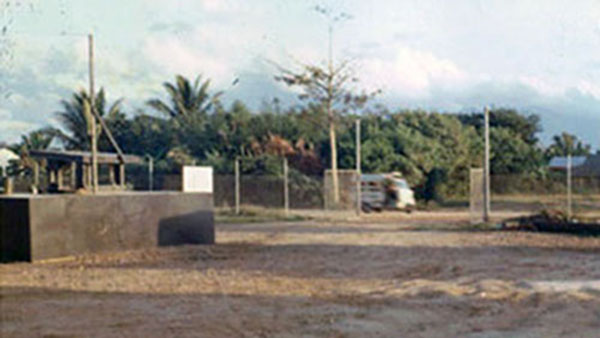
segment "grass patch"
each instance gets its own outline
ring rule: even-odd
[[[218,223],[249,223],[272,222],[276,221],[291,222],[310,220],[311,218],[306,216],[290,213],[287,216],[284,211],[280,209],[271,209],[252,206],[245,206],[240,208],[240,213],[236,215],[235,211],[230,208],[224,209],[215,209],[215,221]]]

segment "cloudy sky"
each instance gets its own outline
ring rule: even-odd
[[[336,24],[334,31],[334,58],[351,58],[364,89],[384,89],[378,100],[394,108],[420,108],[456,112],[476,111],[487,105],[515,108],[542,116],[544,143],[554,134],[566,131],[576,134],[600,149],[600,0],[401,0],[397,1],[227,0],[0,0],[0,141],[15,141],[23,133],[45,125],[54,125],[60,99],[87,85],[86,34],[92,31],[95,35],[97,60],[97,86],[106,87],[110,101],[125,96],[127,111],[133,114],[147,98],[162,95],[161,83],[179,73],[191,77],[201,74],[212,79],[213,88],[226,91],[225,100],[241,99],[255,108],[263,101],[278,97],[291,104],[295,98],[287,89],[271,79],[276,70],[270,61],[291,67],[296,61],[321,63],[327,56],[327,20],[313,10],[318,3],[351,15],[351,19]],[[232,87],[232,82],[239,77],[239,83]]]

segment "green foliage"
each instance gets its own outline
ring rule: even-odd
[[[120,99],[108,108],[103,89],[96,96],[96,109],[102,115],[124,152],[155,158],[155,172],[167,174],[178,172],[181,165],[194,163],[214,166],[216,174],[233,174],[234,159],[240,158],[244,175],[282,175],[282,157],[288,158],[292,184],[300,195],[302,186],[310,185],[315,192],[319,190],[317,177],[322,175],[331,162],[330,135],[326,127],[331,122],[323,107],[327,92],[315,93],[320,85],[330,80],[327,70],[307,67],[304,74],[283,73],[281,80],[291,85],[305,86],[305,94],[311,95],[303,107],[282,108],[278,100],[266,103],[257,111],[253,111],[240,101],[236,101],[226,108],[218,100],[220,93],[210,94],[208,79],[202,82],[199,76],[193,83],[179,75],[175,82],[164,84],[170,100],[154,99],[147,101],[148,106],[162,114],[154,117],[142,111],[127,116],[120,108]],[[381,106],[361,115],[339,113],[351,111],[362,101],[346,101],[345,91],[339,89],[333,105],[337,135],[338,159],[341,169],[355,169],[355,119],[361,118],[362,170],[369,173],[398,171],[402,173],[422,200],[435,201],[468,195],[469,168],[481,167],[483,158],[483,114],[443,114],[418,110],[402,110],[393,112]],[[494,175],[549,175],[543,168],[549,156],[589,154],[590,148],[572,135],[566,134],[555,137],[554,142],[546,151],[539,144],[537,134],[541,131],[539,117],[523,115],[512,109],[496,109],[491,111],[491,170]],[[70,101],[62,101],[63,111],[57,113],[67,135],[51,129],[41,130],[24,137],[18,149],[42,149],[48,146],[53,138],[60,135],[70,149],[89,149],[89,118],[86,114],[87,93],[81,91],[74,94]],[[110,144],[101,138],[99,144],[101,149],[110,150]]]
[[[444,198],[443,197],[441,192],[441,188],[447,180],[447,175],[444,169],[436,168],[427,173],[425,181],[424,186],[421,192],[420,197],[427,202],[433,201],[438,202],[442,202]]]
[[[205,117],[209,113],[221,94],[220,92],[211,96],[208,92],[210,84],[210,80],[206,80],[201,83],[201,76],[198,76],[192,84],[188,79],[181,75],[176,75],[175,83],[164,82],[163,85],[169,96],[170,103],[166,103],[159,99],[151,99],[147,101],[148,105],[168,117],[177,118]]]
[[[91,149],[91,129],[92,117],[89,104],[90,100],[88,93],[84,90],[80,90],[79,92],[75,92],[70,101],[64,100],[61,101],[62,111],[57,112],[56,114],[66,132],[61,134],[60,136],[67,149],[87,150]],[[104,89],[100,89],[94,98],[95,111],[102,117],[107,120],[114,119],[124,119],[125,117],[121,110],[121,104],[124,99],[117,99],[107,110],[107,103]],[[98,122],[96,132],[97,138],[101,141],[98,146],[102,150],[110,150],[110,145],[107,141],[100,137],[102,133],[101,125]]]
[[[590,155],[591,151],[591,147],[589,144],[585,144],[574,135],[564,132],[560,135],[555,135],[553,138],[553,142],[546,150],[545,154],[547,159],[551,159],[552,157],[559,156],[563,157],[568,155],[577,156],[586,156]]]
[[[44,150],[48,148],[54,139],[60,135],[60,131],[54,128],[50,127],[44,127],[44,128],[33,131],[21,137],[21,142],[18,146],[13,148],[14,151],[18,153],[28,152],[30,150]]]
[[[520,174],[535,171],[545,164],[542,147],[541,149],[537,135],[541,131],[540,118],[536,115],[523,115],[513,109],[494,109],[490,111],[490,138],[491,160],[491,173],[496,175],[505,174]],[[483,139],[484,119],[483,113],[474,113],[472,114],[462,114],[458,115],[459,120],[466,125],[473,126],[479,135],[479,139]]]
[[[17,175],[26,171],[33,169],[34,165],[33,159],[29,155],[30,150],[43,150],[47,149],[55,138],[60,137],[61,133],[59,130],[51,127],[45,127],[31,132],[21,137],[21,142],[8,147],[14,152],[20,156],[20,160],[13,162],[8,170],[9,175]]]
[[[395,113],[384,111],[364,118],[365,130],[363,148],[363,171],[368,172],[381,172],[400,171],[417,190],[419,197],[429,196],[425,185],[432,180],[431,173],[442,170],[448,179],[436,181],[438,185],[436,192],[441,197],[457,196],[466,194],[468,173],[470,167],[479,165],[481,156],[481,145],[473,127],[463,125],[454,115],[433,113],[428,113],[421,111],[402,111]]]
[[[491,172],[496,175],[517,174],[533,172],[544,163],[543,151],[536,145],[531,145],[524,141],[514,130],[503,127],[491,129],[490,133],[491,153]]]

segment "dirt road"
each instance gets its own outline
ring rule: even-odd
[[[365,224],[351,223],[307,222],[270,224],[218,225],[217,245],[208,247],[181,247],[89,256],[66,262],[0,265],[1,337],[139,336],[152,337],[178,336],[203,337],[484,337],[594,337],[600,334],[600,238],[595,238],[495,231],[461,231],[459,227],[396,222]]]

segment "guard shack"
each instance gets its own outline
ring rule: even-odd
[[[44,150],[32,150],[29,155],[34,161],[34,186],[39,190],[43,188],[43,190],[51,193],[66,192],[74,192],[78,190],[92,190],[92,152],[80,151]],[[125,164],[143,164],[143,158],[131,155],[122,155],[123,162],[116,153],[97,153],[99,169],[104,175],[102,184],[97,188],[101,191],[126,191],[125,168]],[[40,168],[45,165],[48,176],[48,186],[44,187],[40,187]]]

